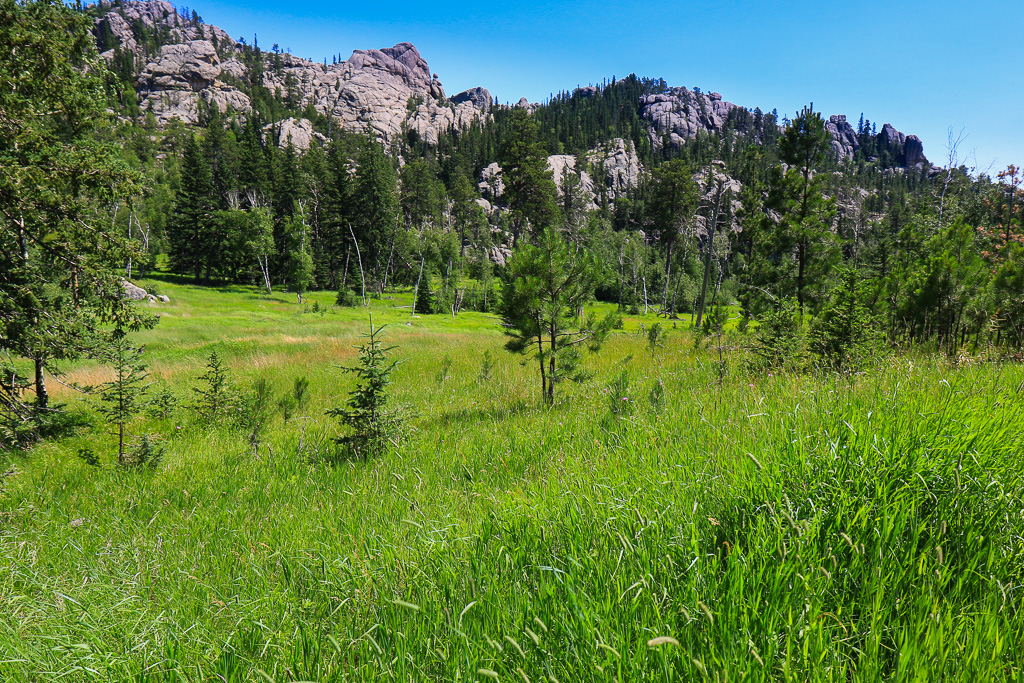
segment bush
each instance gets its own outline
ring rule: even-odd
[[[336,300],[336,305],[340,307],[355,307],[362,304],[361,297],[349,287],[346,286],[341,288],[338,292]]]
[[[876,321],[864,302],[865,298],[858,271],[850,269],[842,273],[838,284],[832,291],[829,302],[820,315],[815,318],[810,327],[808,345],[810,351],[822,367],[840,372],[854,372],[866,364],[877,349],[879,340]]]
[[[750,363],[750,370],[761,371],[777,369],[792,369],[800,366],[803,354],[803,341],[796,315],[797,307],[794,299],[777,300],[774,307],[761,318],[750,350],[754,357]]]

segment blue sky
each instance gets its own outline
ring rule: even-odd
[[[752,2],[717,0],[709,2],[419,2],[338,2],[272,3],[265,0],[198,0],[193,6],[206,20],[250,41],[255,32],[265,50],[275,42],[299,56],[319,60],[339,53],[346,59],[353,49],[381,48],[406,40],[415,44],[450,94],[478,85],[488,88],[499,101],[544,101],[551,93],[630,74],[664,78],[669,84],[720,92],[730,102],[791,115],[811,100],[824,115],[845,113],[855,126],[862,111],[868,119],[921,136],[929,160],[940,165],[946,162],[948,131],[963,132],[959,160],[993,174],[1010,163],[1024,164],[1024,2],[1007,0],[972,3],[948,0],[842,3],[787,0]]]

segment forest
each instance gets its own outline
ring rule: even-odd
[[[47,0],[0,0],[0,443],[0,679],[16,681],[681,680],[1019,680],[1024,674],[1022,478],[1018,458],[1024,443],[1024,169],[971,169],[952,130],[940,164],[904,164],[873,121],[859,116],[852,153],[838,153],[829,120],[810,103],[790,113],[731,108],[720,131],[683,139],[650,123],[639,103],[680,93],[659,78],[630,76],[555,94],[541,104],[491,105],[480,116],[430,137],[405,121],[400,135],[342,125],[290,88],[269,89],[264,73],[285,74],[291,55],[241,40],[230,49],[194,10],[176,10],[182,23],[246,66],[231,83],[252,105],[244,112],[199,99],[196,123],[160,120],[137,93],[140,63],[177,39],[170,29],[131,23],[138,51],[126,50],[101,19],[112,5],[72,6]],[[307,146],[281,133],[299,118],[312,126]],[[695,87],[688,102],[711,102]]]

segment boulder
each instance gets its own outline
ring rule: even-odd
[[[157,298],[160,302],[165,303],[170,303],[170,298],[166,295],[157,295]]]
[[[140,301],[145,299],[149,296],[145,289],[143,289],[126,280],[122,280],[121,285],[124,292],[124,298],[133,301]]]

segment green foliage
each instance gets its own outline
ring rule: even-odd
[[[656,322],[647,330],[647,340],[649,348],[652,354],[658,349],[664,347],[665,332],[660,322]]]
[[[100,357],[111,365],[114,375],[111,380],[101,385],[100,398],[102,404],[99,408],[100,413],[117,427],[118,445],[118,463],[123,466],[128,464],[127,439],[126,431],[129,425],[143,409],[148,385],[146,381],[149,376],[141,359],[143,349],[132,345],[130,339],[123,330],[118,329],[113,334],[108,344],[100,352]]]
[[[629,389],[630,381],[628,368],[623,367],[607,386],[605,390],[609,414],[616,418],[627,417],[633,413],[634,403],[631,398]]]
[[[828,304],[811,323],[808,338],[808,349],[823,366],[836,371],[845,372],[857,371],[870,362],[880,348],[877,323],[866,302],[868,291],[859,272],[853,269],[849,269],[839,275],[839,282],[832,291]]]
[[[89,467],[101,467],[101,462],[98,456],[92,448],[82,448],[77,450],[77,457]]]
[[[311,466],[309,460],[330,441],[314,420],[273,421],[262,437],[275,459],[247,457],[246,433],[209,426],[153,422],[167,451],[156,477],[134,476],[114,467],[88,468],[76,456],[86,446],[103,455],[104,426],[19,456],[7,455],[0,469],[0,599],[18,606],[19,629],[0,628],[3,677],[27,682],[46,674],[74,681],[87,666],[93,678],[116,680],[188,675],[203,680],[237,679],[256,669],[304,680],[470,680],[487,668],[505,680],[602,678],[595,664],[616,681],[698,680],[707,679],[798,680],[1013,680],[1024,671],[1015,635],[1024,629],[1010,586],[1020,572],[1022,424],[1024,365],[998,362],[959,366],[920,351],[898,363],[879,364],[851,382],[827,373],[728,375],[720,387],[707,382],[708,351],[692,352],[689,329],[672,333],[655,359],[637,328],[658,318],[626,318],[626,333],[609,335],[604,353],[592,360],[593,382],[564,392],[571,401],[539,407],[528,400],[537,368],[510,363],[486,386],[457,373],[477,371],[464,361],[495,347],[494,321],[484,315],[428,318],[406,328],[408,311],[374,300],[374,318],[398,323],[386,330],[414,360],[389,387],[393,400],[413,400],[423,413],[398,456],[338,467]],[[221,292],[167,282],[176,315],[134,339],[171,387],[183,386],[215,337],[239,359],[274,360],[240,365],[238,383],[266,375],[280,382],[307,373],[315,386],[331,386],[331,369],[315,359],[361,331],[360,312],[335,310],[324,319],[296,315],[289,296],[264,297],[252,288]],[[630,353],[629,393],[637,403],[628,419],[608,420],[605,389]],[[446,353],[454,351],[459,402],[441,400],[433,376]],[[331,407],[329,394],[315,392],[308,414]],[[660,381],[661,409],[645,406]],[[347,616],[320,630],[332,610]],[[253,341],[253,313],[259,315],[260,338]],[[52,590],[76,575],[75,589]]]
[[[446,353],[443,359],[442,359],[440,368],[436,376],[437,385],[443,385],[446,380],[449,379],[453,361],[450,355]]]
[[[155,391],[148,403],[147,414],[151,417],[158,419],[166,419],[172,416],[178,406],[179,401],[176,393],[168,385],[164,385]]]
[[[246,433],[248,442],[254,453],[258,453],[261,440],[266,430],[271,417],[271,407],[274,402],[274,390],[270,381],[264,376],[254,381],[251,389],[240,404],[239,424]]]
[[[334,440],[344,448],[347,455],[365,460],[384,454],[398,443],[403,425],[401,413],[390,405],[389,387],[392,374],[399,361],[389,361],[390,352],[396,347],[384,347],[380,339],[383,327],[374,327],[371,317],[369,334],[362,335],[368,340],[358,347],[359,355],[359,365],[341,368],[346,372],[356,375],[356,386],[350,393],[345,407],[328,410],[325,414],[338,418],[342,426],[346,427],[349,433]]]
[[[198,378],[199,385],[192,388],[195,398],[191,408],[202,420],[208,424],[228,414],[235,405],[237,397],[229,377],[229,372],[219,355],[216,351],[212,351],[207,360],[205,373]]]
[[[556,201],[557,191],[551,172],[547,167],[547,153],[537,139],[537,128],[535,120],[522,108],[517,107],[511,111],[508,129],[502,143],[500,157],[505,187],[505,199],[509,205],[513,235],[517,239],[528,224],[534,234],[539,235],[545,229],[558,223],[559,209]]]
[[[0,352],[29,360],[34,366],[35,401],[29,412],[44,412],[50,407],[44,372],[57,372],[58,361],[77,359],[94,347],[102,336],[102,324],[113,321],[132,331],[155,323],[155,319],[132,307],[121,295],[120,270],[129,258],[141,256],[128,238],[108,230],[110,208],[138,191],[140,178],[123,161],[115,144],[100,140],[109,134],[103,91],[104,70],[92,46],[91,19],[62,2],[2,0],[0,12],[0,126]],[[39,431],[25,427],[38,416],[14,416],[23,410],[11,403],[10,391],[1,392],[9,434],[19,440]]]
[[[293,381],[292,391],[283,395],[279,401],[278,404],[285,422],[289,421],[297,412],[304,411],[309,401],[309,392],[310,382],[307,376],[298,376]]]
[[[588,376],[580,368],[579,345],[585,345],[593,353],[597,352],[617,320],[616,313],[610,313],[599,323],[592,314],[581,320],[583,307],[591,298],[597,275],[596,265],[590,255],[571,250],[556,230],[548,228],[541,234],[537,245],[522,245],[514,254],[505,272],[500,311],[506,335],[510,337],[505,348],[514,353],[531,354],[539,363],[543,395],[550,401],[554,398],[555,385],[567,379],[580,382]]]
[[[478,383],[485,385],[491,381],[496,363],[491,353],[490,349],[486,349],[481,359],[481,363],[477,378]]]
[[[414,308],[414,312],[418,314],[431,314],[435,313],[436,304],[433,292],[430,287],[430,274],[428,271],[424,276],[418,280],[415,290],[414,299],[415,303]]]
[[[774,306],[760,318],[750,349],[753,358],[750,364],[751,369],[756,372],[796,369],[802,365],[804,342],[797,316],[797,304],[794,298],[776,301]]]
[[[362,305],[362,300],[359,294],[351,288],[347,286],[343,286],[338,292],[335,301],[335,305],[346,308],[350,308]]]
[[[151,434],[144,434],[129,454],[122,466],[133,469],[156,469],[162,461],[166,453],[166,446]]]
[[[831,227],[836,211],[835,198],[824,195],[826,174],[819,172],[828,155],[830,138],[820,114],[806,106],[786,127],[780,141],[780,156],[789,167],[785,174],[778,168],[769,177],[767,207],[779,213],[780,219],[776,227],[760,232],[758,248],[760,258],[751,264],[761,270],[755,282],[763,287],[771,287],[784,296],[795,296],[801,319],[807,310],[814,311],[823,298],[828,275],[841,254]]]

